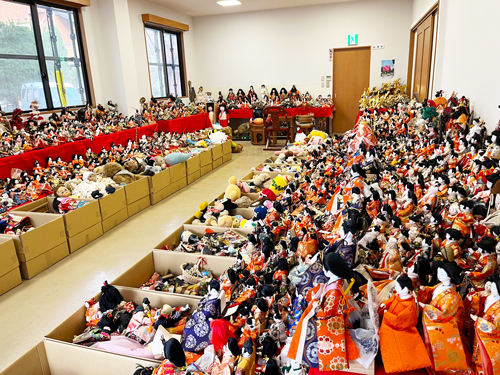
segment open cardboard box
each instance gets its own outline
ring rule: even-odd
[[[43,212],[45,211],[44,206],[48,200],[46,199],[48,198],[44,197],[42,198],[34,201],[20,206],[18,206],[10,210],[11,211],[35,212]]]
[[[151,192],[150,195],[150,201],[151,205],[153,205],[157,203],[166,198],[172,194],[172,188],[170,184],[169,185],[162,189],[155,192]]]
[[[223,162],[222,161],[222,155],[220,158],[216,159],[213,160],[212,164],[212,168],[215,169],[221,166]]]
[[[194,235],[203,236],[207,228],[210,228],[211,231],[218,233],[222,233],[226,232],[229,228],[215,227],[210,227],[198,225],[183,224],[161,242],[155,246],[155,249],[162,250],[167,244],[172,251],[179,245],[180,241],[180,236],[183,230],[187,230],[191,231]],[[245,238],[247,237],[247,233],[239,229],[232,229],[235,233]]]
[[[228,154],[224,154],[222,158],[222,162],[225,163],[231,160],[232,160],[232,154],[230,153]]]
[[[231,144],[232,146],[232,141],[230,140],[228,141],[223,143],[222,146],[222,154],[224,155],[231,154],[232,150]]]
[[[44,344],[42,341],[29,350],[22,356],[2,371],[1,370],[0,375],[51,375]]]
[[[215,160],[223,157],[223,151],[222,144],[217,144],[212,147],[211,148],[212,155],[212,159]]]
[[[82,333],[86,326],[85,313],[87,308],[83,305],[76,312],[45,336],[44,342],[47,360],[52,375],[88,375],[91,371],[90,363],[94,369],[105,369],[105,374],[133,374],[138,364],[149,366],[158,367],[161,361],[146,359],[130,356],[121,355],[72,343],[73,337]],[[182,306],[188,304],[194,312],[198,305],[199,298],[176,294],[154,292],[121,287],[117,286],[125,301],[133,301],[136,305],[140,305],[145,297],[149,299],[152,306],[156,308],[168,304],[173,307]]]
[[[19,261],[17,255],[16,250],[13,239],[6,238],[2,238],[0,241],[0,295],[1,295],[19,285],[22,281],[21,275],[19,267]]]
[[[127,206],[147,196],[149,196],[150,190],[149,184],[149,180],[147,176],[136,176],[136,180],[133,182],[124,186]]]
[[[184,178],[186,178],[186,162],[182,162],[169,167],[170,171],[170,184],[171,184]]]
[[[212,164],[212,159],[213,161],[212,154],[212,153],[210,149],[207,149],[202,152],[201,152],[199,156],[200,158],[200,166],[202,167],[207,166]]]
[[[202,255],[198,253],[188,253],[164,250],[154,250],[143,258],[111,283],[114,285],[130,288],[139,288],[151,278],[155,271],[165,276],[169,271],[177,276],[182,274],[181,265],[185,263],[196,264],[199,258],[202,257],[206,260],[206,265],[202,270],[211,270],[213,277],[218,277],[236,262],[234,257],[226,257],[206,255]],[[181,294],[166,292],[149,291],[150,293],[159,294],[166,294],[180,296]],[[190,298],[201,299],[201,296],[190,296]]]
[[[200,170],[201,165],[200,162],[200,155],[195,155],[190,158],[185,162],[186,164],[186,175],[188,176]]]
[[[152,193],[156,193],[164,189],[168,186],[170,185],[170,169],[168,168],[156,174],[153,176],[148,176],[149,181],[150,191]]]
[[[106,196],[98,200],[100,205],[101,215],[103,221],[109,218],[124,209],[126,209],[127,204],[125,192],[125,188],[119,188],[112,194],[106,195]]]
[[[66,234],[64,221],[61,215],[56,215],[44,213],[15,211],[15,215],[26,216],[30,218],[30,224],[34,226],[34,229],[20,235],[12,235],[0,234],[0,239],[13,239],[20,262],[26,262],[46,252],[63,243],[66,243]]]

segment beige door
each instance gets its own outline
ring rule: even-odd
[[[359,101],[365,89],[369,87],[370,77],[370,71],[371,47],[360,47],[356,48],[335,49],[333,56],[333,95],[336,112],[333,123],[333,133],[342,133],[350,129],[354,126],[359,110]]]
[[[412,93],[417,93],[420,101],[428,98],[431,66],[433,35],[433,26],[434,22],[433,18],[433,14],[431,14],[418,26],[413,35],[414,35],[416,45],[415,62],[415,75],[414,77]]]

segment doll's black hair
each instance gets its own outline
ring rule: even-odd
[[[278,349],[277,345],[275,341],[272,337],[268,336],[266,336],[263,341],[262,344],[262,357],[265,358],[271,359],[275,356]]]
[[[237,280],[237,277],[235,272],[233,268],[229,268],[227,271],[227,276],[229,279],[231,283],[231,284],[235,284]]]
[[[352,272],[348,265],[345,261],[339,254],[335,253],[328,253],[324,258],[324,265],[325,269],[342,278],[348,280],[352,279]]]
[[[387,212],[387,213],[389,217],[386,219],[388,219],[394,215],[392,208],[389,204],[385,203],[387,204],[384,204],[381,211],[383,211]]]
[[[231,353],[234,357],[237,357],[239,354],[239,349],[237,341],[234,337],[230,337],[228,340],[228,347]]]
[[[438,225],[440,225],[443,219],[442,220],[442,215],[441,215],[438,213],[433,213],[432,216],[434,218]]]
[[[411,278],[405,273],[404,273],[400,275],[396,280],[401,287],[401,289],[408,288],[408,291],[412,291],[413,289],[413,284]]]
[[[447,274],[450,277],[451,281],[454,285],[458,285],[462,283],[462,278],[461,274],[462,270],[458,265],[456,262],[452,261],[442,260],[444,261],[438,261],[434,262],[433,267],[435,271],[435,275],[434,275],[437,281],[437,272],[438,268],[442,268]]]
[[[139,364],[137,364],[135,372],[134,371],[133,375],[152,375],[154,370],[154,368],[152,367],[145,367]]]
[[[392,200],[396,200],[396,192],[394,190],[390,190],[388,193],[388,195],[391,201]]]
[[[217,280],[214,280],[210,281],[209,287],[210,289],[214,289],[218,291],[220,291],[220,285],[218,281]]]
[[[254,350],[254,345],[251,337],[249,337],[247,341],[244,343],[243,348],[245,350],[250,354],[252,354]],[[254,318],[250,318],[248,319],[252,319]]]
[[[446,234],[449,234],[451,238],[451,239],[459,241],[462,237],[462,235],[460,231],[454,228],[450,228],[446,230]]]
[[[429,259],[423,256],[419,256],[414,264],[414,271],[419,277],[419,278],[421,285],[427,286],[428,285],[428,281],[427,276],[428,276],[432,274],[432,268]]]
[[[170,338],[164,345],[164,357],[170,361],[174,366],[178,368],[182,368],[186,367],[186,360],[185,353],[179,341],[174,338]]]
[[[496,240],[488,236],[484,236],[477,244],[477,246],[485,251],[490,254],[494,252],[497,242]]]
[[[99,308],[102,313],[109,310],[113,310],[124,300],[120,292],[113,286],[111,284],[110,286],[106,280],[101,288],[101,294],[99,298]]]
[[[286,258],[279,258],[277,264],[278,271],[279,270],[284,271],[288,271],[289,269],[288,263]]]
[[[400,228],[402,224],[402,222],[400,218],[396,216],[392,216],[390,219],[390,221],[392,224],[394,228]]]

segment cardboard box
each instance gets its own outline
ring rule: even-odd
[[[201,167],[200,160],[200,155],[197,155],[192,157],[186,161],[186,175],[190,175],[200,170],[200,165]]]
[[[95,200],[76,199],[76,200],[88,202],[83,206],[70,212],[62,215],[64,219],[65,224],[65,228],[68,238],[74,236],[91,227],[101,223],[101,215],[99,202]],[[47,210],[53,212],[54,214],[61,215],[54,212],[53,205],[54,197],[48,197],[46,205],[47,206]]]
[[[201,177],[201,169],[198,169],[197,171],[187,176],[187,184],[191,184],[192,183]]]
[[[102,221],[100,221],[94,225],[71,237],[67,237],[69,248],[70,254],[81,248],[85,246],[94,240],[103,235]]]
[[[228,141],[222,144],[222,151],[223,155],[231,154],[232,150],[231,144],[232,146],[232,141]]]
[[[185,175],[183,178],[179,180],[172,183],[171,182],[170,188],[171,186],[171,192],[172,194],[187,186],[187,179]]]
[[[182,162],[182,163],[177,164],[169,168],[170,170],[170,182],[171,184],[181,179],[186,177],[186,162]]]
[[[213,145],[215,146],[211,148],[212,155],[212,159],[215,160],[221,158],[222,158],[223,153],[222,148],[222,144],[216,144],[218,145]]]
[[[19,267],[19,261],[17,255],[16,250],[13,239],[0,239],[0,295],[8,291],[18,285],[22,283],[21,275]]]
[[[112,194],[110,194],[98,200],[100,205],[101,212],[101,216],[103,221],[109,218],[120,211],[127,208],[126,207],[127,204],[126,201],[125,189],[119,188]]]
[[[201,153],[200,154],[200,165],[201,167],[206,166],[210,164],[211,165],[213,159],[212,157],[212,153],[210,149],[208,149]]]
[[[44,212],[45,210],[44,208],[47,201],[46,197],[34,201],[17,207],[16,207],[10,210],[11,211],[35,212]]]
[[[216,168],[222,165],[222,157],[218,159],[214,159],[212,164],[213,168],[213,169],[217,169]]]
[[[29,350],[22,356],[2,371],[1,370],[0,375],[51,375],[48,362],[43,341],[37,344],[36,346]]]
[[[150,176],[148,177],[149,181],[150,191],[152,193],[156,193],[163,189],[169,185],[170,185],[170,169],[168,168],[154,175],[155,176]]]
[[[168,185],[163,189],[156,192],[150,194],[150,203],[153,205],[166,198],[172,194],[171,187],[171,185]]]
[[[137,201],[127,205],[128,217],[130,217],[143,210],[151,205],[150,197],[149,194],[148,195],[142,198]]]
[[[150,192],[149,183],[147,176],[137,176],[137,180],[129,184],[124,186],[127,205],[137,201],[149,195]]]
[[[102,228],[104,233],[105,233],[124,221],[128,218],[128,214],[127,207],[124,207],[119,211],[106,219],[105,218],[102,222]]]
[[[182,275],[181,264],[188,263],[196,264],[201,255],[207,261],[204,270],[210,270],[214,277],[218,277],[236,262],[234,257],[226,257],[185,253],[181,252],[164,250],[154,250],[143,258],[129,269],[112,282],[112,285],[133,288],[139,288],[150,279],[154,272],[159,272],[162,276],[170,272],[176,275]],[[175,293],[150,291],[152,293],[180,295]],[[201,297],[191,296],[193,298],[201,299]]]
[[[44,343],[47,361],[50,367],[50,375],[88,375],[90,362],[93,368],[107,368],[106,374],[133,374],[136,369],[137,364],[148,366],[158,367],[161,361],[121,355],[72,343],[73,337],[82,333],[86,326],[85,313],[87,308],[84,305],[53,330],[45,336]],[[152,306],[156,308],[168,304],[174,307],[189,304],[193,312],[197,307],[200,299],[184,295],[176,295],[168,293],[146,291],[129,288],[117,287],[125,301],[133,301],[136,305],[140,305],[145,297],[149,299]]]
[[[213,170],[213,167],[211,162],[210,164],[203,166],[200,168],[200,172],[201,176],[202,176],[208,173]]]
[[[183,224],[162,241],[154,247],[156,250],[162,250],[167,244],[170,250],[174,250],[178,246],[180,242],[180,236],[183,230],[188,230],[197,235],[201,237],[204,233],[207,228],[210,228],[211,231],[218,233],[222,233],[226,232],[229,228],[217,227],[208,227],[203,225],[199,225]],[[247,233],[245,230],[232,228],[232,230],[237,234],[243,237],[243,238],[247,238]],[[190,223],[194,218],[192,216]]]
[[[20,262],[27,262],[63,243],[67,244],[66,239],[66,232],[63,217],[60,215],[32,212],[26,212],[16,211],[16,215],[26,216],[30,218],[31,225],[35,228],[20,235],[10,235],[0,234],[0,239],[13,239],[17,254]]]
[[[53,265],[64,258],[69,255],[69,251],[68,244],[65,239],[64,243],[58,245],[44,253],[26,262],[20,262],[20,266],[21,274],[23,279],[30,279]]]
[[[223,155],[222,160],[223,163],[225,163],[231,160],[232,160],[232,154],[231,153]]]

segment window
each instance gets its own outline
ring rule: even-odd
[[[182,37],[180,33],[162,29],[158,29],[148,26],[145,28],[147,49],[152,95],[156,98],[168,97],[171,94],[177,97],[185,96],[186,93],[183,64],[183,58]]]
[[[0,105],[3,111],[11,113],[16,107],[28,112],[31,101],[37,99],[40,110],[51,110],[85,105],[90,99],[86,70],[83,61],[81,40],[77,10],[60,6],[52,6],[34,1],[20,1],[0,0]]]

